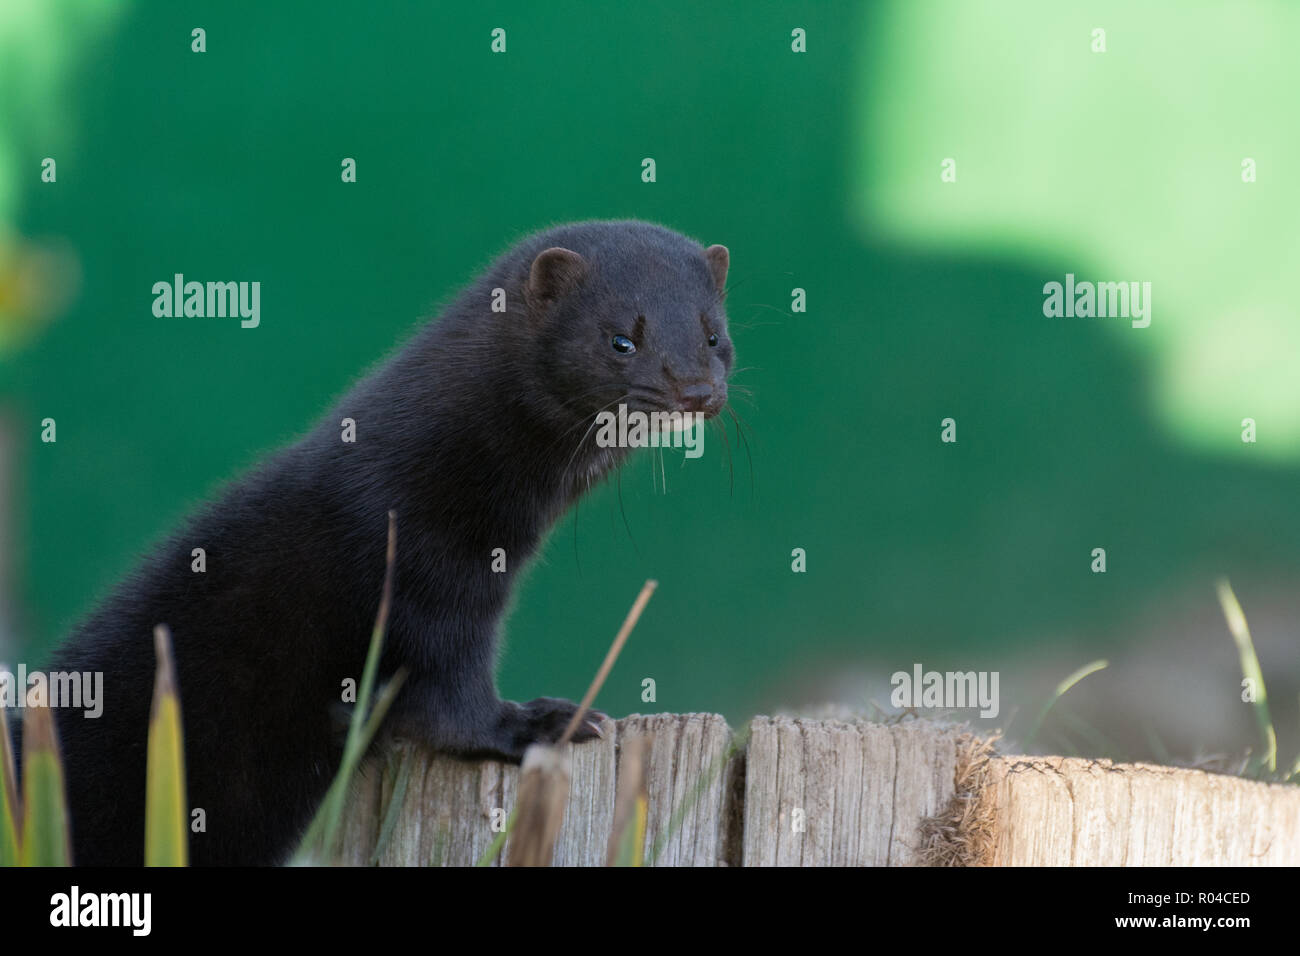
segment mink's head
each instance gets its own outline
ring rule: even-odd
[[[622,404],[639,412],[690,412],[715,417],[727,402],[727,378],[735,361],[723,305],[729,253],[723,245],[704,247],[677,233],[647,222],[589,222],[548,231],[536,240],[524,285],[529,322],[546,331],[539,338],[545,387],[569,416],[579,419]]]

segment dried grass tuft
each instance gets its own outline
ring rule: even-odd
[[[992,864],[995,841],[996,808],[993,790],[989,785],[990,762],[998,736],[984,737],[973,734],[963,734],[958,741],[957,763],[954,774],[955,790],[947,805],[939,814],[921,821],[919,865],[945,867],[987,866]]]

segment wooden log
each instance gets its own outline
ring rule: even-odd
[[[381,759],[369,761],[362,769],[362,783],[353,790],[343,862],[349,865],[422,866],[434,865],[471,866],[484,859],[515,803],[520,768],[493,761],[468,761],[429,752],[411,742],[395,742]],[[555,849],[555,865],[600,865],[613,818],[615,751],[616,741],[611,724],[606,723],[607,739],[561,748],[569,752],[573,781]],[[506,857],[499,851],[487,862],[499,866]]]
[[[762,716],[753,720],[747,754],[743,833],[745,866],[910,865],[921,862],[918,834],[922,820],[937,812],[952,797],[960,731],[919,721],[889,725],[857,721],[823,721]]]
[[[605,723],[605,739],[565,747],[573,779],[554,851],[555,865],[605,865],[613,825],[622,740],[648,737],[641,765],[648,797],[646,860],[658,866],[769,865],[1300,865],[1300,786],[1268,784],[1193,770],[1069,758],[996,756],[988,743],[961,728],[918,721],[886,723],[761,716],[735,736],[720,716],[660,714]],[[342,862],[351,865],[472,865],[485,857],[517,800],[518,768],[491,761],[462,761],[398,741],[366,766],[352,790]],[[498,866],[505,857],[499,848],[487,861]]]
[[[730,753],[732,733],[722,716],[704,714],[632,716],[618,722],[618,737],[634,734],[653,736],[646,768],[649,803],[646,837],[652,866],[704,866],[727,865],[738,862],[738,830],[739,794],[735,793],[739,763]]]
[[[987,793],[997,812],[993,852],[988,862],[997,865],[1153,866],[1300,865],[1300,788],[1292,785],[1268,784],[1196,770],[1061,757],[1004,757],[991,759]]]

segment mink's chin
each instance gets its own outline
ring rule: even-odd
[[[721,400],[711,401],[702,407],[691,408],[689,407],[682,407],[676,410],[683,414],[690,413],[701,417],[706,420],[718,417],[727,404],[725,396]]]
[[[682,407],[671,409],[657,409],[662,413],[673,416],[669,422],[669,427],[663,431],[674,432],[684,431],[694,426],[697,421],[716,418],[721,412],[726,402],[722,402],[715,405],[710,405],[703,408],[696,408]]]

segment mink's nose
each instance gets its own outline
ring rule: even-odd
[[[709,405],[713,395],[712,385],[708,383],[699,383],[683,387],[680,391],[681,404],[684,410],[695,412],[705,410]]]

